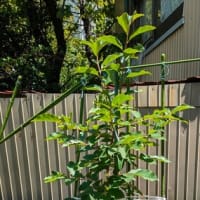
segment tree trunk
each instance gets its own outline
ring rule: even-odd
[[[56,0],[44,0],[46,4],[49,15],[51,19],[53,25],[56,38],[57,42],[57,48],[56,52],[53,57],[50,58],[50,62],[51,64],[48,69],[47,76],[48,91],[51,92],[58,92],[60,88],[59,85],[60,74],[66,51],[66,42],[64,36],[63,20],[62,19],[57,17],[57,13],[58,9],[57,7]]]
[[[46,8],[47,11],[54,29],[54,31],[57,43],[57,48],[55,54],[48,40],[47,33],[45,26],[45,22],[39,17],[41,17],[39,12],[38,9],[40,9],[39,5],[35,5],[37,3],[32,0],[28,0],[27,3],[26,7],[27,11],[27,15],[29,19],[31,31],[34,37],[37,44],[42,44],[47,50],[47,54],[43,57],[45,57],[47,63],[47,67],[44,71],[47,85],[47,88],[46,88],[48,92],[59,92],[60,90],[59,82],[60,78],[60,74],[66,51],[66,42],[64,36],[63,20],[62,19],[57,17],[57,13],[58,9],[57,7],[56,0],[44,0]]]

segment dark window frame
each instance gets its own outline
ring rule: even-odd
[[[180,20],[183,16],[183,9],[184,3],[181,3],[180,6],[175,9],[166,19],[166,20],[159,25],[158,26],[154,32],[154,40],[157,39],[163,35],[170,28],[174,25],[176,24],[176,22]]]
[[[151,0],[153,1],[152,20],[152,25],[156,26],[156,29],[152,32],[151,37],[144,41],[142,41],[142,38],[138,39],[137,42],[140,41],[142,42],[146,49],[152,49],[151,46],[153,46],[153,48],[159,44],[165,39],[168,37],[181,26],[184,24],[183,13],[184,1],[162,22],[159,24],[158,20],[156,17],[156,13],[160,7],[160,4],[157,0],[155,4],[155,0]],[[130,13],[128,14],[132,14],[135,9],[137,12],[144,13],[145,15],[143,8],[143,1],[141,0],[135,0],[134,3],[130,4],[128,2],[133,0],[128,0],[126,8],[129,8],[126,10]],[[140,24],[136,24],[138,25],[142,25],[142,21]],[[131,5],[132,8],[128,7]]]

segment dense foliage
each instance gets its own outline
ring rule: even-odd
[[[79,56],[84,49],[78,43],[78,38],[83,37],[88,39],[92,36],[110,31],[113,23],[113,11],[114,1],[110,0],[102,1],[92,0],[88,1],[82,0],[73,1],[43,0],[2,0],[0,7],[0,24],[1,30],[0,43],[1,47],[0,54],[0,89],[12,89],[17,77],[20,73],[23,77],[23,82],[22,89],[46,91],[53,92],[60,91],[60,76],[64,90],[67,86],[67,82],[72,81],[71,70],[79,64],[85,62],[91,61],[91,54],[88,48],[85,54],[85,58]]]

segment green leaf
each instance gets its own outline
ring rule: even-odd
[[[171,113],[173,114],[177,114],[175,113],[179,112],[190,109],[194,109],[194,107],[186,104],[184,104],[182,105],[177,106],[173,109],[172,109]]]
[[[138,111],[136,111],[132,110],[131,112],[136,119],[142,118],[141,117],[141,113]]]
[[[114,199],[124,199],[124,195],[123,191],[120,190],[120,187],[116,188],[111,188],[108,192],[109,196],[113,197],[111,198]]]
[[[118,153],[121,155],[122,159],[126,159],[127,154],[126,151],[125,147],[119,146],[117,149]]]
[[[76,139],[73,139],[69,140],[65,142],[64,143],[62,146],[63,147],[68,147],[73,145],[86,146],[86,145],[83,141]]]
[[[117,37],[110,35],[106,35],[99,37],[98,40],[103,42],[107,45],[111,44],[117,47],[122,50],[123,48],[123,46]]]
[[[87,66],[80,66],[75,68],[75,73],[80,74],[91,74],[97,76],[98,76],[98,72],[95,68]]]
[[[136,132],[138,133],[134,133],[129,135],[122,136],[120,140],[119,139],[119,144],[127,145],[131,145],[134,141],[142,139],[144,137],[140,132]]]
[[[146,169],[134,169],[132,170],[131,170],[127,173],[123,174],[123,176],[130,178],[128,179],[132,178],[134,181],[135,177],[140,177],[146,180],[153,181],[159,180],[158,179],[155,173],[150,170]]]
[[[116,160],[114,161],[116,161],[118,170],[121,170],[123,168],[124,160],[125,159],[123,159],[118,156],[116,156]]]
[[[81,74],[85,74],[89,68],[89,66],[79,66],[75,68],[75,73]]]
[[[129,33],[130,28],[132,17],[133,16],[129,16],[128,13],[124,12],[121,16],[117,17],[117,19],[118,23],[126,34],[127,36]]]
[[[106,45],[109,43],[102,40],[99,38],[98,38],[94,41],[88,41],[84,40],[83,39],[82,44],[89,46],[93,54],[97,57],[98,57],[98,55],[102,48],[106,46]]]
[[[141,26],[137,29],[135,29],[137,30],[133,32],[129,38],[129,41],[136,37],[137,36],[144,33],[155,30],[155,27],[150,25],[143,25],[145,26]]]
[[[164,162],[165,163],[169,163],[170,161],[166,158],[163,156],[152,155],[148,155],[141,153],[140,155],[140,159],[144,160],[146,162],[150,162],[151,163],[157,161]]]
[[[129,55],[134,58],[136,58],[136,54],[139,52],[142,52],[138,49],[132,48],[128,48],[123,51],[123,52],[128,55]]]
[[[54,132],[50,134],[47,138],[47,140],[55,140],[60,139],[64,137],[69,137],[62,132]]]
[[[110,69],[115,71],[118,72],[120,68],[120,64],[118,63],[112,63],[109,67]]]
[[[129,101],[133,99],[133,96],[125,94],[119,94],[115,96],[112,101],[112,105],[115,106],[119,106],[127,101]]]
[[[143,17],[145,15],[141,13],[134,13],[132,16],[132,20],[133,22],[139,18]]]
[[[116,58],[117,59],[123,55],[124,54],[119,53],[115,53],[115,54],[108,55],[104,60],[102,64],[103,66],[107,66],[114,62],[115,60],[116,62]]]
[[[43,113],[45,114],[41,114],[34,119],[33,122],[60,122],[60,117],[49,113]]]
[[[56,171],[52,171],[52,175],[45,177],[44,180],[45,183],[48,183],[56,181],[61,180],[66,178],[64,174]]]
[[[89,74],[90,74],[98,76],[100,74],[98,72],[95,68],[91,67],[87,70],[88,75]]]
[[[90,193],[89,195],[89,199],[91,200],[95,200],[95,199]]]
[[[98,51],[97,53],[95,42],[91,41],[82,40],[81,43],[82,44],[87,45],[89,48],[90,46],[90,48],[92,51],[94,55],[98,55]]]
[[[146,75],[150,75],[151,73],[150,72],[145,70],[143,70],[136,72],[132,72],[127,75],[127,78],[134,78],[140,76]]]
[[[92,86],[88,86],[84,87],[85,90],[92,91],[102,92],[103,90],[101,86],[97,85],[90,85]]]
[[[72,161],[71,161],[67,164],[67,168],[70,174],[70,175],[74,176],[77,170],[77,164]]]
[[[163,156],[162,156],[152,155],[154,156],[149,156],[152,158],[158,161],[166,163],[170,163],[170,160],[169,160]]]

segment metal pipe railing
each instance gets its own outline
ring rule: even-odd
[[[165,61],[165,64],[168,65],[181,64],[191,62],[196,62],[200,61],[200,58],[194,58],[192,59],[188,59],[173,61]],[[159,63],[143,64],[142,65],[130,66],[124,67],[124,71],[126,69],[130,69],[135,68],[133,69],[144,68],[153,67],[157,66],[161,66],[163,63],[164,62],[159,62]]]

